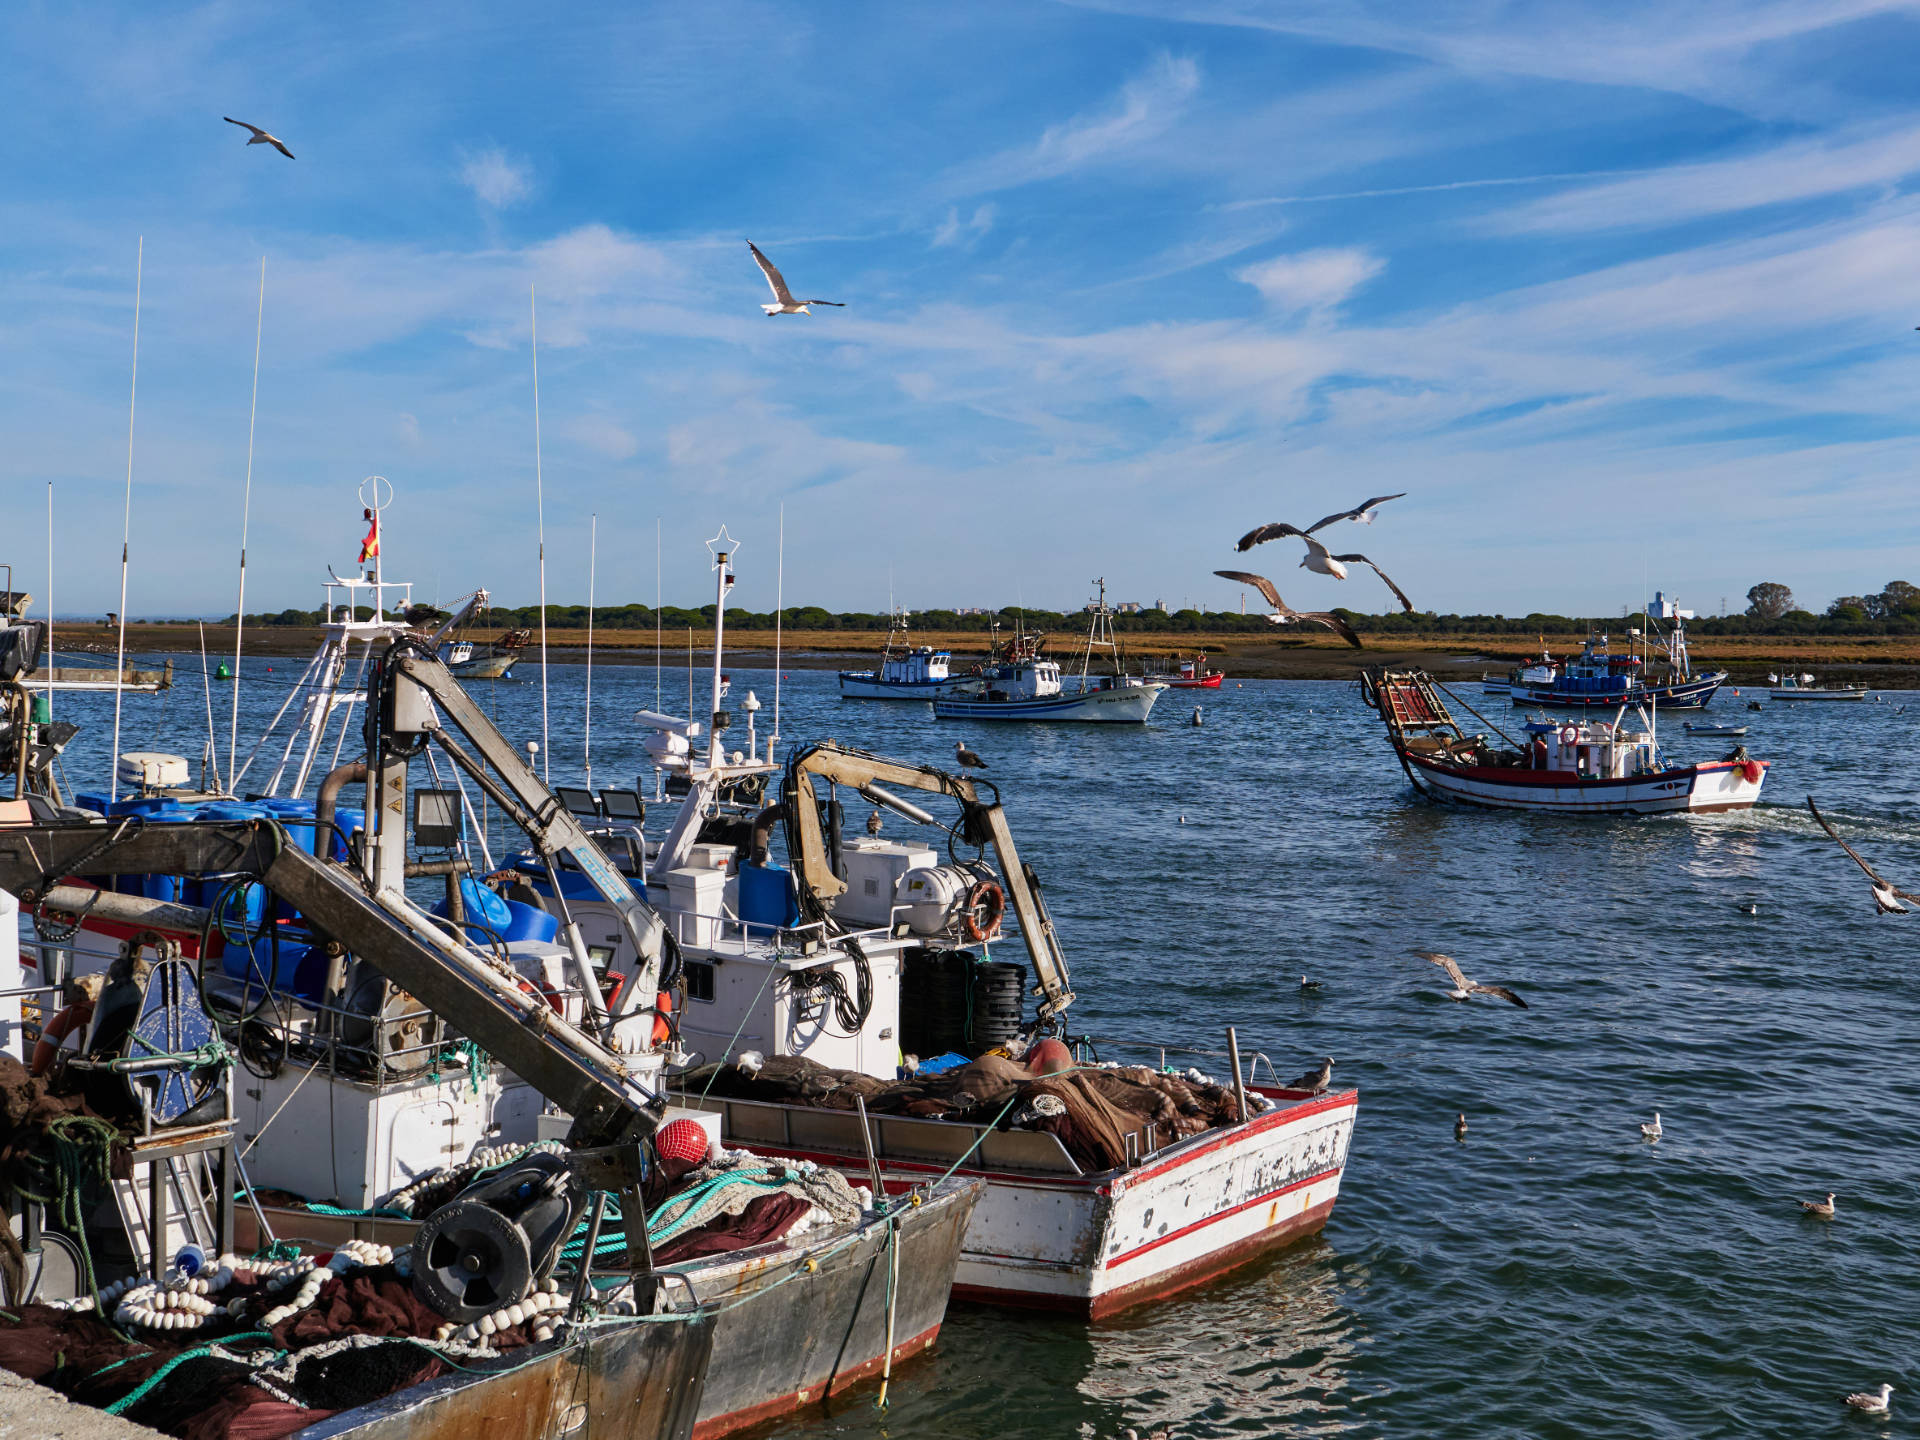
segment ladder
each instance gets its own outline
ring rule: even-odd
[[[1383,673],[1377,685],[1382,712],[1395,734],[1411,729],[1455,728],[1455,722],[1425,672]]]
[[[168,1265],[184,1244],[194,1243],[211,1255],[218,1255],[224,1243],[206,1197],[215,1186],[215,1177],[205,1153],[133,1163],[130,1178],[112,1181],[114,1203],[136,1260],[137,1273],[156,1276],[156,1255]],[[154,1217],[156,1192],[165,1216],[164,1231],[156,1248]]]

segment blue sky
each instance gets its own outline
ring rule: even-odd
[[[788,601],[877,608],[973,604],[1079,605],[1099,574],[1114,598],[1234,605],[1232,539],[1258,521],[1308,522],[1378,492],[1411,492],[1339,544],[1371,554],[1425,609],[1610,613],[1659,585],[1706,612],[1771,578],[1812,604],[1919,575],[1913,472],[1920,405],[1920,123],[1912,85],[1920,28],[1913,6],[1876,3],[1155,3],[792,6],[719,2],[660,6],[9,6],[0,16],[7,72],[0,139],[0,558],[44,595],[46,485],[55,485],[57,609],[96,613],[116,603],[136,244],[145,237],[129,611],[221,614],[232,608],[260,258],[268,259],[247,608],[315,605],[323,566],[353,561],[362,476],[392,478],[388,566],[445,598],[482,583],[511,604],[535,598],[534,434],[527,291],[537,287],[550,599],[585,600],[589,514],[599,514],[599,597],[651,600],[658,517],[670,602],[705,598],[707,537],[724,521],[743,542],[739,604],[772,605],[777,509],[785,504]],[[1290,540],[1253,556],[1295,605],[1385,609],[1384,586],[1306,575]],[[765,248],[801,291],[849,306],[770,321],[744,236]],[[299,159],[246,145],[225,114],[272,128]]]

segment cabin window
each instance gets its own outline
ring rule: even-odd
[[[684,964],[684,977],[688,1000],[712,1003],[714,999],[714,966],[709,963],[689,961]]]

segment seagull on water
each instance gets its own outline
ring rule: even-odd
[[[1307,975],[1301,974],[1299,984],[1299,991],[1304,994],[1318,992],[1324,988],[1321,981],[1309,979]]]
[[[1826,1219],[1833,1218],[1836,1210],[1835,1203],[1836,1195],[1832,1192],[1828,1192],[1824,1201],[1802,1201],[1798,1202],[1802,1211],[1808,1215]]]
[[[1891,1384],[1882,1383],[1877,1394],[1872,1392],[1854,1393],[1845,1397],[1845,1405],[1862,1413],[1874,1415],[1886,1415],[1890,1413],[1890,1398],[1894,1388]]]
[[[824,305],[845,308],[844,303],[816,299],[796,300],[780,272],[749,239],[749,249],[766,278],[776,298],[776,304],[762,304],[761,308],[768,317],[778,314],[810,314],[809,305]]]
[[[1878,913],[1910,913],[1908,907],[1900,902],[1904,900],[1920,903],[1920,896],[1897,888],[1886,881],[1850,846],[1840,837],[1818,809],[1812,797],[1807,796],[1808,808],[1824,830],[1854,861],[1872,882],[1872,892]]]
[[[1641,1123],[1640,1130],[1643,1138],[1652,1141],[1657,1141],[1663,1137],[1663,1129],[1659,1112],[1656,1111],[1652,1123]]]
[[[1365,555],[1357,554],[1332,555],[1328,548],[1305,531],[1285,523],[1276,522],[1259,527],[1243,536],[1238,543],[1237,550],[1244,552],[1261,543],[1290,535],[1302,538],[1307,546],[1307,553],[1300,563],[1302,567],[1343,580],[1348,578],[1348,564],[1363,564],[1371,568],[1396,596],[1406,612],[1411,613],[1415,608],[1393,580]]]
[[[1273,582],[1263,576],[1248,571],[1215,571],[1216,576],[1254,586],[1274,609],[1269,616],[1270,623],[1281,625],[1308,623],[1320,625],[1333,631],[1355,649],[1363,648],[1360,638],[1343,617],[1329,612],[1299,612],[1286,605]]]
[[[1449,998],[1459,1001],[1465,1001],[1475,994],[1485,994],[1504,999],[1521,1008],[1528,1008],[1527,1003],[1507,987],[1477,983],[1467,978],[1455,960],[1449,955],[1417,949],[1413,954],[1443,968],[1454,983],[1455,988],[1448,993]]]
[[[1320,1094],[1327,1090],[1331,1083],[1331,1074],[1334,1063],[1332,1057],[1327,1057],[1319,1069],[1309,1071],[1288,1084],[1287,1089],[1312,1094]]]
[[[231,117],[222,117],[225,121],[247,129],[251,132],[251,137],[246,145],[269,144],[291,160],[295,158],[292,153],[280,139],[261,128]]]
[[[1458,1113],[1454,1128],[1454,1134],[1457,1141],[1464,1141],[1468,1130],[1468,1125],[1464,1113]]]
[[[983,769],[988,768],[985,761],[974,752],[965,746],[964,742],[957,741],[955,748],[957,762],[962,769]]]

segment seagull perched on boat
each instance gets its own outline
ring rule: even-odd
[[[1872,892],[1878,913],[1910,913],[1908,907],[1900,902],[1904,900],[1920,903],[1920,896],[1897,888],[1886,881],[1850,846],[1840,837],[1818,809],[1812,797],[1808,795],[1807,804],[1814,817],[1826,832],[1854,861],[1872,882]]]
[[[1528,1008],[1526,1002],[1511,990],[1505,987],[1474,982],[1466,977],[1457,962],[1449,955],[1416,949],[1413,954],[1443,968],[1454,983],[1455,988],[1448,993],[1450,999],[1465,1001],[1475,994],[1485,994],[1504,999],[1521,1008]]]
[[[1327,612],[1299,612],[1288,607],[1280,596],[1275,585],[1265,577],[1251,572],[1229,571],[1215,571],[1217,576],[1254,586],[1274,609],[1268,618],[1274,624],[1313,623],[1332,630],[1354,648],[1363,648],[1360,638],[1347,621],[1338,615]]]
[[[1894,1388],[1891,1384],[1882,1383],[1877,1394],[1872,1392],[1854,1393],[1845,1397],[1845,1405],[1864,1414],[1885,1415],[1890,1413],[1890,1398]]]
[[[749,249],[766,278],[778,302],[771,305],[763,303],[761,307],[768,317],[778,314],[810,314],[809,305],[824,305],[845,308],[844,303],[816,299],[796,300],[780,272],[749,239]]]
[[[866,823],[866,830],[869,836],[877,836],[881,834],[883,824],[880,812],[877,808],[871,811]]]
[[[1308,528],[1305,533],[1312,534],[1327,526],[1343,520],[1350,520],[1364,524],[1371,524],[1377,512],[1377,507],[1393,499],[1402,498],[1408,492],[1399,492],[1395,494],[1371,498],[1354,508],[1327,516]]]
[[[1343,580],[1348,578],[1348,564],[1364,564],[1373,570],[1396,596],[1406,612],[1411,613],[1416,608],[1390,577],[1365,555],[1357,554],[1332,555],[1326,546],[1304,531],[1289,524],[1277,522],[1250,531],[1239,540],[1237,550],[1244,552],[1261,543],[1291,535],[1302,538],[1307,546],[1307,553],[1300,563],[1302,567]]]
[[[1656,1111],[1652,1123],[1642,1123],[1639,1128],[1643,1138],[1652,1141],[1657,1141],[1662,1138],[1664,1132],[1659,1112]]]
[[[1825,1219],[1832,1219],[1836,1212],[1835,1201],[1836,1197],[1833,1192],[1829,1192],[1824,1201],[1802,1201],[1798,1202],[1803,1212],[1808,1215]]]
[[[269,144],[290,159],[296,158],[280,139],[261,128],[231,117],[222,117],[225,121],[247,129],[251,132],[251,137],[246,145]]]
[[[957,741],[955,748],[957,762],[962,769],[988,768],[986,762],[974,752],[965,746],[964,742]]]
[[[449,619],[449,612],[424,604],[413,604],[405,608],[400,614],[409,626],[421,627],[433,622]]]
[[[1331,1083],[1331,1074],[1334,1063],[1332,1057],[1327,1057],[1320,1068],[1307,1072],[1294,1080],[1285,1088],[1310,1094],[1320,1094],[1327,1090]]]

